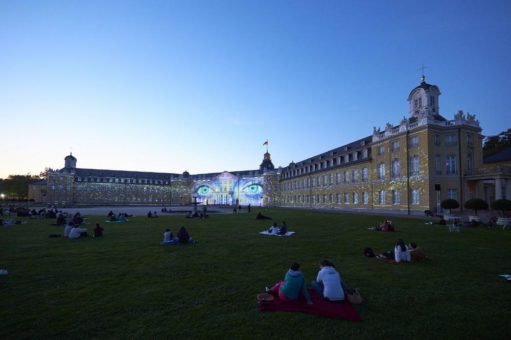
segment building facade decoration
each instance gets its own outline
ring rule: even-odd
[[[410,92],[408,98],[408,115],[397,124],[387,123],[384,129],[375,126],[371,135],[334,149],[284,167],[275,168],[267,150],[258,169],[252,170],[190,175],[187,171],[182,174],[86,169],[76,168],[77,160],[73,155],[66,156],[64,169],[49,173],[44,195],[46,203],[58,205],[95,204],[189,204],[195,197],[201,204],[219,204],[224,205],[245,204],[281,207],[319,208],[362,211],[367,210],[379,210],[409,213],[419,213],[425,210],[440,211],[440,202],[447,198],[454,198],[461,203],[475,197],[494,199],[498,196],[509,196],[509,186],[505,172],[483,168],[481,126],[475,115],[458,111],[450,121],[440,114],[440,89],[435,85],[427,84],[423,75],[419,85]],[[490,194],[491,189],[500,194]]]

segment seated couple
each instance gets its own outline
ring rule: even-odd
[[[405,243],[402,239],[398,239],[393,250],[388,251],[380,254],[375,257],[381,259],[394,260],[396,263],[403,262],[420,261],[426,258],[424,251],[414,242],[407,246],[406,247]]]
[[[160,244],[184,244],[193,243],[193,240],[189,235],[185,227],[181,227],[177,234],[177,236],[175,239],[171,230],[167,228],[163,234],[163,240]]]
[[[110,221],[113,222],[119,222],[123,223],[127,222],[126,214],[120,213],[116,216],[115,214],[110,215]]]
[[[288,231],[287,225],[285,221],[283,221],[281,227],[278,226],[276,222],[273,223],[268,230],[268,233],[278,235],[286,235],[286,234]]]
[[[305,282],[304,274],[300,270],[300,265],[297,263],[293,263],[285,276],[284,280],[270,288],[266,286],[266,292],[279,297],[279,299],[286,301],[293,300],[297,300],[303,296],[309,305],[313,303],[308,292]],[[331,301],[343,301],[345,297],[343,286],[339,273],[336,270],[334,265],[329,260],[323,260],[320,264],[320,268],[316,280],[312,282],[312,288],[325,299]]]

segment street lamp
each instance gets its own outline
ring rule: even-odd
[[[0,197],[3,201],[5,197],[5,195],[6,194],[2,193],[1,192]]]

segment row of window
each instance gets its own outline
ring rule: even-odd
[[[295,169],[289,169],[283,173],[283,178],[287,178],[291,177],[305,174],[343,164],[346,164],[355,161],[368,158],[370,153],[368,148],[359,151],[353,152],[343,156],[335,157],[331,159],[325,160],[318,163],[301,166]]]
[[[288,182],[284,182],[282,187],[284,191],[287,191],[297,189],[301,189],[315,187],[320,187],[329,186],[335,183],[335,184],[346,183],[356,183],[360,181],[363,182],[367,182],[369,178],[368,168],[366,166],[360,170],[358,169],[354,169],[350,171],[347,170],[342,173],[338,172],[335,173],[335,179],[333,174],[328,174],[320,176],[314,177],[309,177],[293,181]]]
[[[118,178],[86,177],[77,177],[77,182],[83,182],[106,183],[123,183],[130,184],[128,183],[135,184],[147,184],[166,185],[170,184],[168,180],[163,180],[141,179],[134,179]]]
[[[295,195],[293,196],[289,195],[285,196],[286,203],[299,203],[325,204],[329,203],[344,204],[352,204],[356,205],[359,204],[359,193],[353,192],[354,193],[333,194],[325,195],[327,194],[319,195]],[[420,191],[414,188],[411,192],[411,204],[416,205],[420,205]],[[397,205],[401,204],[401,191],[395,190],[391,190],[392,204]],[[385,205],[387,193],[386,191],[378,191],[378,204]],[[369,192],[362,192],[361,199],[361,203],[365,205],[369,203]]]

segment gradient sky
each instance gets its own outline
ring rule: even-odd
[[[510,101],[511,83],[511,1],[359,1],[278,1],[220,1],[22,1],[0,0],[0,111],[1,133],[0,179],[12,174],[37,174],[46,167],[61,168],[64,164],[63,158],[72,151],[78,160],[78,167],[88,168],[197,173],[257,169],[265,151],[262,144],[267,138],[274,165],[285,166],[372,134],[373,126],[384,127],[387,122],[397,124],[408,112],[407,95],[419,83],[420,67],[424,63],[427,82],[440,86],[440,113],[450,120],[458,109],[478,115],[485,135],[494,135],[511,127]]]

